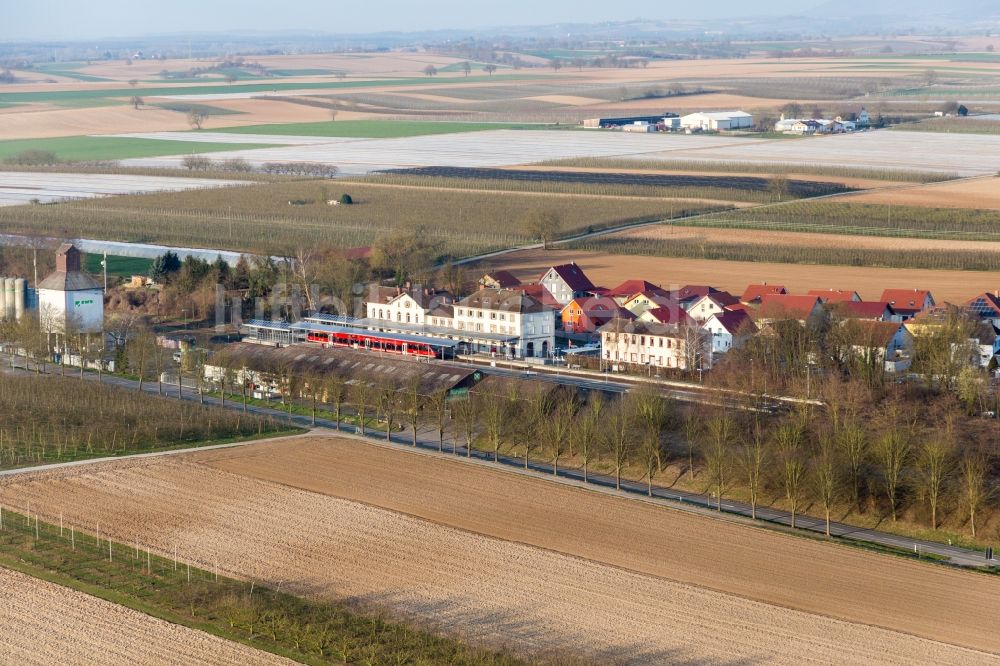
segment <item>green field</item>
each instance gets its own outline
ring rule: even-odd
[[[484,123],[428,121],[347,120],[341,121],[303,123],[271,124],[222,128],[213,131],[226,133],[301,136],[315,136],[365,138],[393,138],[504,129],[548,129],[551,125],[520,123]]]
[[[445,80],[433,77],[380,80],[353,80],[322,82],[305,84],[293,82],[276,82],[245,84],[194,86],[175,86],[100,88],[81,90],[62,90],[0,93],[0,103],[52,102],[61,100],[140,96],[145,97],[242,93],[274,93],[306,88],[311,90],[328,89],[332,90],[362,88],[374,86],[384,87],[428,84],[441,85]],[[491,76],[473,76],[457,78],[455,83],[483,82],[502,80],[522,80],[542,78],[538,75],[511,74]]]
[[[108,255],[108,276],[127,277],[134,275],[147,275],[152,264],[152,260],[143,258],[127,257]],[[101,254],[84,254],[84,270],[96,275],[102,272],[101,262],[103,258]]]
[[[269,147],[263,144],[235,144],[186,141],[170,141],[136,138],[92,136],[77,136],[41,139],[28,139],[0,141],[0,160],[27,150],[42,150],[54,152],[59,161],[94,161],[214,152],[239,149]]]

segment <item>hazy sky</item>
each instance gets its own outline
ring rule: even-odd
[[[494,25],[530,25],[563,22],[593,22],[630,19],[639,17],[662,20],[790,13],[790,6],[798,9],[819,4],[821,0],[810,0],[793,5],[777,0],[765,0],[749,4],[735,0],[716,0],[710,3],[618,3],[605,0],[505,0],[486,2],[479,0],[266,0],[6,0],[0,27],[0,39],[81,39],[188,31],[261,30],[301,29],[335,33],[362,33],[384,31],[409,31],[440,28],[479,28]]]

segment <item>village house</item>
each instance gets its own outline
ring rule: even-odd
[[[711,355],[708,351],[703,332],[698,327],[681,327],[637,320],[633,321],[614,320],[600,328],[602,360],[614,364],[625,364],[647,366],[651,368],[706,369],[711,368]]]
[[[711,349],[714,354],[723,354],[733,349],[741,347],[757,330],[756,326],[747,312],[743,311],[728,311],[714,314],[702,324],[702,328],[707,332],[710,337]]]
[[[623,307],[638,317],[644,312],[650,309],[660,307],[668,307],[672,305],[681,307],[678,301],[668,294],[664,295],[659,292],[654,292],[644,291],[635,294],[622,302]]]
[[[635,296],[641,294],[651,297],[655,296],[665,298],[669,298],[670,292],[645,280],[628,280],[615,287],[603,290],[601,293],[616,300],[618,303],[623,305]]]
[[[935,302],[929,290],[909,289],[885,289],[880,299],[890,304],[895,312],[904,321],[912,318],[919,313],[934,307]]]
[[[714,315],[725,311],[730,307],[739,303],[739,299],[726,292],[718,291],[706,295],[693,301],[686,309],[688,314],[697,322],[702,323]]]
[[[561,306],[567,305],[572,299],[588,295],[594,291],[595,287],[579,266],[575,262],[567,264],[554,266],[547,270],[537,282],[547,289]]]
[[[984,320],[979,322],[974,332],[974,340],[978,348],[979,356],[979,366],[983,368],[996,369],[1000,353],[1000,327],[988,320]]]
[[[674,300],[663,305],[659,305],[645,310],[637,317],[641,321],[679,326],[679,327],[692,326],[697,326],[697,322]]]
[[[761,298],[761,303],[753,314],[754,319],[757,324],[766,324],[782,320],[795,320],[804,324],[809,320],[815,317],[822,316],[823,310],[822,304],[819,298],[815,296],[785,295],[766,295]]]
[[[574,299],[561,310],[562,329],[568,333],[594,333],[602,326],[616,317],[627,319],[633,319],[634,315],[619,305],[616,300],[607,296],[588,296]]]
[[[421,325],[429,323],[426,319],[429,312],[439,306],[452,303],[454,299],[449,292],[430,289],[385,287],[376,285],[370,288],[366,303],[366,312],[368,319],[406,324]]]
[[[874,367],[879,366],[886,372],[904,372],[909,368],[911,361],[910,355],[913,342],[913,336],[904,325],[898,322],[889,322],[866,320],[851,320],[843,324],[841,338],[846,343],[842,351]]]
[[[985,292],[967,301],[964,305],[973,316],[979,319],[989,321],[1000,328],[1000,292]]]
[[[875,301],[864,301],[860,302],[851,300],[832,302],[831,313],[835,318],[871,320],[888,322],[892,321],[901,322],[902,318],[897,315],[891,306],[887,302]]]

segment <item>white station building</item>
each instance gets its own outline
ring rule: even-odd
[[[104,300],[102,287],[94,278],[82,271],[81,266],[82,254],[71,244],[62,244],[58,250],[56,260],[56,270],[37,285],[39,316],[42,327],[53,333],[100,333],[104,326]]]
[[[701,112],[685,115],[680,118],[680,125],[681,129],[696,131],[723,131],[752,128],[754,120],[751,114],[741,111],[726,111],[722,112]]]

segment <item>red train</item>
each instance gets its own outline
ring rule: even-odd
[[[407,337],[360,330],[355,331],[337,330],[326,331],[310,330],[307,334],[307,341],[326,345],[344,347],[428,358],[443,358],[449,347],[447,340],[437,344]]]

